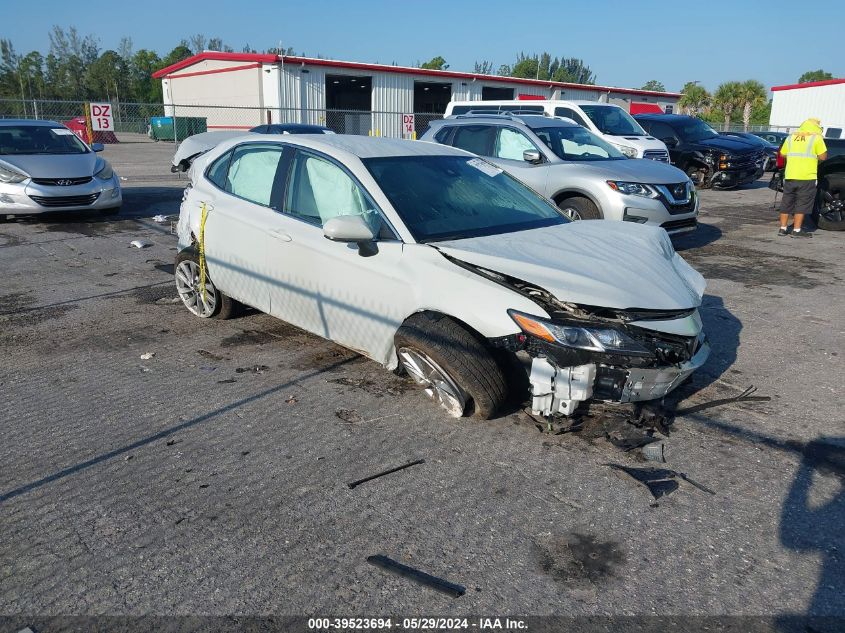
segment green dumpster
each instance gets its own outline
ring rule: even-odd
[[[173,117],[152,117],[150,120],[150,137],[154,140],[167,140],[171,141],[175,140],[180,141],[195,134],[202,133],[207,131],[207,119],[204,117],[176,117],[176,136],[174,139],[174,128]]]

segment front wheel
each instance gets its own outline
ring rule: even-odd
[[[479,418],[489,419],[502,407],[507,397],[507,386],[503,372],[483,342],[460,324],[446,316],[438,315],[420,314],[408,320],[395,334],[395,343],[400,364],[413,380],[423,387],[427,394],[452,417],[459,418],[470,412]]]
[[[571,197],[560,201],[557,205],[561,212],[571,221],[601,219],[602,215],[598,207],[589,199],[582,197]]]
[[[236,312],[237,302],[227,296],[217,289],[210,277],[206,274],[204,289],[200,285],[200,267],[198,254],[193,250],[184,250],[177,256],[174,270],[177,291],[182,302],[189,311],[200,318],[207,318],[228,319]]]

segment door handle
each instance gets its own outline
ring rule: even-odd
[[[279,230],[270,230],[269,233],[272,237],[281,241],[288,242],[292,241],[292,237],[287,233],[283,231]]]

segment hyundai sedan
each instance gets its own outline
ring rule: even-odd
[[[675,251],[664,229],[619,223],[570,222],[554,204],[491,163],[459,149],[431,143],[342,135],[263,138],[252,135],[223,142],[193,162],[178,224],[179,249],[175,267],[176,288],[187,309],[200,318],[225,318],[243,303],[365,355],[389,368],[405,370],[452,417],[474,414],[485,419],[495,415],[517,383],[529,384],[532,409],[541,415],[572,414],[580,402],[590,399],[629,402],[661,398],[703,364],[709,352],[698,313],[705,282]],[[520,382],[506,378],[515,368],[526,373]]]
[[[58,123],[50,121],[16,120],[0,120],[0,214],[11,215],[63,211],[97,210],[105,214],[117,213],[123,201],[118,177],[107,161],[95,154],[104,148],[99,144],[89,146],[80,140],[72,131]]]

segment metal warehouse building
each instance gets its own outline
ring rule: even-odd
[[[845,138],[845,79],[834,79],[823,81],[771,87],[773,93],[770,126],[777,128],[796,128],[806,119],[812,117],[819,118],[826,129],[826,136],[834,138]]]
[[[246,129],[263,123],[294,122],[324,124],[342,133],[402,136],[402,114],[415,113],[417,130],[421,132],[431,118],[439,118],[449,101],[511,99],[557,99],[605,101],[617,104],[634,113],[650,111],[673,111],[680,94],[486,75],[386,65],[267,54],[229,53],[205,51],[156,72],[153,76],[162,80],[166,115],[182,117],[194,116],[205,118],[209,129]]]

